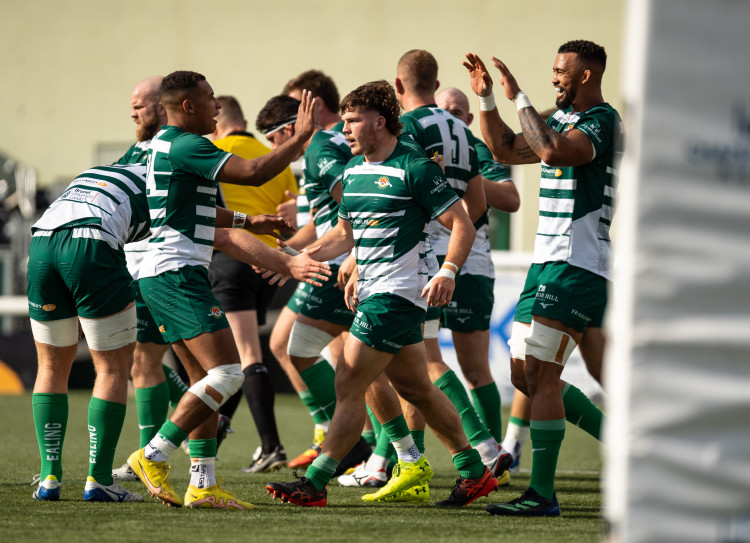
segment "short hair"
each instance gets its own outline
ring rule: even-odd
[[[578,55],[585,64],[595,64],[601,67],[602,71],[606,68],[607,55],[604,48],[591,41],[583,40],[572,40],[561,45],[558,50],[558,54],[567,53],[574,53]]]
[[[223,95],[216,98],[221,104],[218,120],[227,123],[245,122],[244,115],[241,106],[235,97],[227,95]]]
[[[300,101],[284,94],[272,97],[259,112],[256,119],[256,127],[260,133],[266,134],[287,124],[290,124],[296,120]]]
[[[407,52],[399,59],[397,66],[398,74],[407,91],[417,94],[433,93],[438,79],[438,64],[434,56],[429,52],[424,50],[415,49]]]
[[[339,93],[335,84],[332,79],[321,71],[317,70],[308,70],[287,82],[282,92],[284,94],[288,94],[296,90],[307,90],[311,92],[313,98],[319,97],[331,112],[337,112],[339,104]]]
[[[162,103],[177,103],[182,100],[189,91],[198,87],[200,82],[206,80],[205,76],[196,72],[190,71],[176,71],[164,77],[161,83],[160,90]]]
[[[390,83],[384,80],[379,80],[364,84],[350,92],[342,101],[340,106],[341,114],[350,111],[375,111],[385,118],[387,130],[393,135],[398,136],[401,132],[403,125],[399,119],[400,115],[400,106],[394,90]]]

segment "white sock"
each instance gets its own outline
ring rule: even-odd
[[[388,459],[384,457],[378,455],[372,454],[367,460],[365,465],[365,469],[370,472],[373,472],[381,470],[386,471],[388,464]]]
[[[521,426],[509,421],[507,425],[505,439],[503,440],[502,447],[513,455],[514,461],[518,457],[529,434],[530,430],[530,426]]]
[[[395,449],[399,460],[406,462],[414,463],[418,461],[422,456],[415,443],[411,434],[407,434],[406,436],[392,443]]]
[[[474,447],[480,455],[483,463],[488,466],[494,462],[498,455],[499,445],[495,439],[492,437],[478,444]]]
[[[146,446],[144,452],[145,457],[150,460],[156,462],[166,462],[171,454],[176,450],[177,446],[165,438],[161,434],[157,434]]]
[[[216,484],[215,469],[215,458],[191,458],[191,470],[190,485],[200,489],[208,488]]]

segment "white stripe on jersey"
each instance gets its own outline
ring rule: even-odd
[[[102,176],[111,177],[120,181],[128,187],[133,193],[138,194],[142,193],[141,189],[132,180],[132,179],[118,172],[109,170],[105,172],[99,169],[88,169],[77,177],[85,176],[87,174],[96,174]],[[102,180],[96,179],[81,179],[80,181],[95,183],[102,182]],[[119,189],[117,189],[120,194],[125,194]],[[121,199],[119,195],[117,199]]]
[[[381,164],[364,163],[348,169],[343,173],[345,178],[350,175],[363,174],[381,175],[397,177],[402,180],[404,179],[405,173],[403,169],[379,165]]]
[[[198,186],[196,190],[197,192],[202,193],[213,195],[217,194],[217,187]]]
[[[149,214],[152,221],[156,219],[163,218],[166,216],[166,208],[160,208],[156,209],[149,209]]]
[[[537,233],[544,236],[570,235],[570,226],[572,221],[572,217],[556,217],[540,216],[539,220]]]
[[[197,224],[195,228],[194,234],[195,240],[199,239],[209,241],[213,244],[214,238],[214,227],[210,226],[203,225]]]
[[[392,245],[373,247],[357,246],[357,259],[364,262],[377,259],[385,259],[392,260],[394,255],[394,248]],[[370,265],[368,263],[368,276],[372,275]]]
[[[390,228],[375,228],[369,227],[364,229],[359,229],[353,230],[354,238],[355,240],[362,239],[381,239],[393,237],[396,237],[399,231],[398,227]]]
[[[405,210],[401,210],[393,213],[387,212],[367,212],[351,211],[348,213],[349,217],[354,218],[377,218],[394,217],[405,216]]]
[[[376,197],[400,200],[412,200],[413,198],[409,196],[401,196],[391,195],[380,193],[357,193],[347,192],[347,197]]]
[[[573,198],[555,198],[539,197],[539,210],[544,212],[565,213],[572,214],[574,209],[575,201]]]
[[[576,190],[577,186],[577,179],[560,179],[540,178],[540,189],[567,190]]]
[[[206,217],[211,217],[216,218],[216,206],[212,207],[199,205],[196,205],[196,215]]]
[[[158,152],[165,153],[169,153],[171,148],[171,142],[159,139],[158,140],[159,136],[164,132],[162,129],[152,141],[151,146],[151,150]],[[160,173],[159,171],[154,173]]]

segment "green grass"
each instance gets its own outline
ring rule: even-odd
[[[512,519],[489,516],[484,510],[485,504],[516,498],[528,485],[531,454],[527,443],[520,474],[513,477],[511,485],[460,510],[445,510],[427,506],[388,504],[366,504],[359,499],[364,490],[329,485],[328,508],[300,508],[271,499],[265,492],[264,483],[275,480],[293,480],[290,468],[272,474],[246,475],[237,470],[247,464],[259,442],[246,404],[242,403],[233,423],[235,433],[229,436],[219,451],[217,474],[224,477],[224,486],[258,507],[250,512],[240,512],[170,509],[148,497],[144,503],[124,504],[91,504],[81,501],[87,467],[88,442],[86,420],[89,393],[75,390],[70,396],[70,413],[64,452],[64,483],[60,502],[37,502],[32,499],[32,476],[39,471],[39,455],[33,425],[30,393],[23,396],[0,396],[0,520],[0,538],[6,542],[49,540],[58,541],[128,541],[189,542],[270,541],[281,542],[304,541],[342,542],[386,540],[455,541],[601,541],[604,532],[600,511],[600,445],[580,430],[569,424],[559,461],[557,489],[563,515],[556,519]],[[277,395],[276,410],[281,437],[290,458],[305,449],[313,434],[310,419],[296,395]],[[437,472],[430,486],[432,503],[448,496],[457,476],[448,454],[428,430],[426,438],[427,455]],[[131,398],[115,462],[119,466],[138,444],[134,402]],[[179,449],[172,457],[172,481],[177,489],[187,488],[189,460]],[[144,493],[143,487],[138,483],[124,483],[129,489]]]

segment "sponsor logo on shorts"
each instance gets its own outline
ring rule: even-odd
[[[392,348],[401,349],[403,346],[399,344],[393,342],[383,338],[382,343],[385,345],[392,347]]]
[[[380,189],[384,189],[388,187],[392,187],[391,183],[389,181],[388,177],[384,176],[382,177],[381,177],[375,182]]]
[[[219,306],[212,306],[210,310],[210,313],[206,316],[211,316],[216,318],[220,318],[224,313]]]
[[[468,315],[464,317],[458,317],[455,319],[461,323],[465,323],[470,317],[470,315]]]
[[[548,303],[544,303],[540,302],[540,305],[545,309],[551,306],[555,304],[552,302]]]
[[[320,306],[317,304],[315,304],[305,303],[305,307],[306,306],[308,310],[312,310]]]
[[[50,312],[55,310],[56,309],[56,305],[54,304],[46,304],[42,306],[42,309],[46,312]]]
[[[574,309],[571,309],[571,314],[587,323],[591,321],[592,319],[584,314]]]
[[[559,302],[557,296],[552,294],[546,293],[546,285],[540,285],[536,294],[536,300],[543,300],[552,303],[546,304],[548,305],[540,304],[545,308],[553,303]]]

